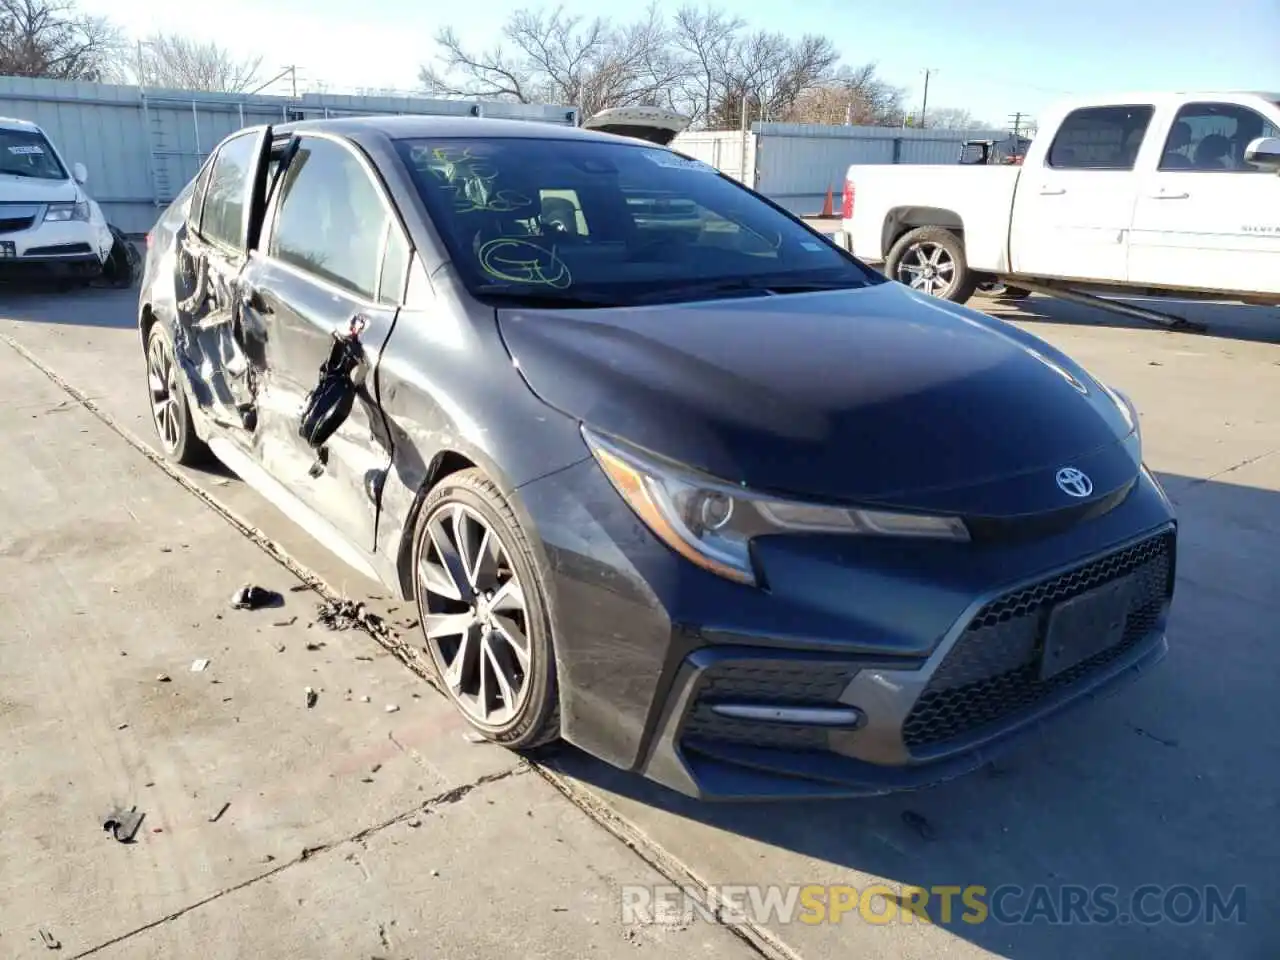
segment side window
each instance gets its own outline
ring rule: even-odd
[[[1048,166],[1059,169],[1128,171],[1133,169],[1144,136],[1154,111],[1149,104],[1084,108],[1071,112],[1063,121],[1050,147],[1047,160]]]
[[[222,243],[237,250],[242,248],[243,217],[248,187],[248,175],[254,160],[254,146],[257,139],[254,135],[242,135],[223,144],[211,167],[199,230],[202,236]]]
[[[280,202],[268,247],[270,255],[363,297],[375,299],[382,236],[388,216],[376,187],[352,151],[336,142],[314,137],[306,137],[285,172]]]
[[[399,225],[392,221],[383,260],[382,271],[377,298],[380,303],[395,305],[402,303],[405,291],[410,255],[410,247]]]
[[[1164,146],[1159,166],[1160,171],[1263,172],[1243,159],[1250,142],[1259,137],[1273,137],[1280,134],[1276,127],[1255,111],[1239,105],[1220,103],[1194,103],[1185,105],[1179,110]]]

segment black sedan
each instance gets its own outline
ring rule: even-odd
[[[1060,352],[1016,327],[885,280],[775,205],[701,163],[651,143],[542,123],[400,117],[318,121],[243,130],[226,139],[152,230],[138,314],[152,406],[163,451],[182,464],[212,453],[351,565],[417,601],[428,658],[463,715],[484,737],[520,750],[563,738],[611,763],[705,798],[865,795],[929,784],[968,771],[1042,719],[1158,662],[1174,583],[1175,523],[1169,501],[1143,463],[1133,406]]]

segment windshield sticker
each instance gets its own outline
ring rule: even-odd
[[[17,145],[8,147],[8,153],[15,155],[44,155],[44,150],[38,145],[33,144],[29,145]]]
[[[478,256],[481,267],[492,277],[507,282],[547,286],[557,289],[566,289],[572,280],[568,267],[555,253],[527,240],[507,237],[490,240],[481,247]]]
[[[718,173],[716,168],[699,160],[687,158],[667,150],[645,150],[644,155],[657,166],[669,168],[692,170],[707,173]]]

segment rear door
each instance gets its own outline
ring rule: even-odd
[[[1024,167],[1016,189],[1010,238],[1012,268],[1017,274],[1123,283],[1128,273],[1127,245],[1138,181],[1134,166],[1154,111],[1153,105],[1135,104],[1081,108],[1065,116],[1039,167]]]
[[[201,178],[177,243],[175,263],[176,316],[175,343],[177,355],[190,377],[193,400],[220,425],[239,431],[254,430],[254,371],[246,353],[240,313],[240,277],[248,258],[252,184],[265,144],[269,142],[270,127],[249,129],[224,141]]]
[[[391,461],[392,445],[379,408],[375,386],[375,369],[403,297],[411,248],[395,210],[371,164],[357,147],[343,139],[308,133],[297,137],[276,184],[259,246],[244,274],[246,310],[264,330],[264,377],[258,397],[259,425],[255,454],[261,466],[352,545],[373,552],[382,483]],[[356,377],[361,385],[350,414],[318,454],[299,434],[300,414],[334,343],[334,335],[346,332],[357,315],[365,322],[361,338],[364,362]]]
[[[1216,290],[1280,294],[1280,175],[1251,166],[1243,157],[1249,142],[1261,136],[1280,136],[1280,120],[1239,103],[1212,101],[1185,104],[1165,119],[1161,147],[1138,194],[1130,240],[1129,279],[1133,283]]]

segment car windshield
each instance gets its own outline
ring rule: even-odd
[[[709,167],[662,148],[641,143],[516,138],[448,139],[401,140],[397,146],[466,286],[480,298],[516,305],[611,306],[866,286],[884,279]]]
[[[40,133],[35,131],[0,128],[0,174],[52,180],[68,180],[66,172],[46,138]]]

